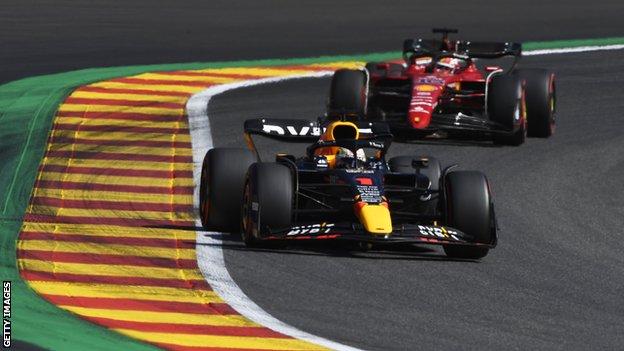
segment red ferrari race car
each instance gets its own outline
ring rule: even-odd
[[[375,62],[368,63],[363,70],[342,69],[335,72],[332,79],[328,107],[328,115],[348,115],[355,119],[389,122],[394,134],[401,137],[417,138],[490,139],[496,144],[519,145],[525,141],[526,136],[546,138],[553,134],[555,122],[555,74],[544,69],[516,69],[516,63],[522,55],[521,43],[454,41],[449,40],[448,33],[457,33],[457,29],[434,29],[433,33],[442,33],[442,40],[407,39],[403,43],[403,61]],[[499,59],[512,58],[513,62],[507,70],[495,65],[482,67],[481,59]]]

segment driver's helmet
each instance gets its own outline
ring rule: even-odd
[[[463,60],[455,58],[450,57],[446,57],[441,59],[437,62],[438,67],[439,66],[444,67],[450,69],[460,69],[465,67],[467,63]]]
[[[366,157],[363,149],[356,150],[356,154],[354,156],[353,152],[345,148],[334,146],[330,146],[328,147],[322,147],[315,150],[315,156],[326,156],[328,168],[347,168],[356,167],[366,161]],[[320,140],[328,141],[343,140],[359,140],[359,129],[354,123],[341,121],[332,121],[326,128],[325,132],[321,135]]]
[[[357,149],[355,156],[352,151],[344,148],[337,148],[339,149],[335,157],[335,168],[346,168],[350,169],[363,167],[366,161],[366,156],[363,149]]]

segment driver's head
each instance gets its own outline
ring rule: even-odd
[[[334,168],[355,168],[362,167],[366,160],[366,156],[363,149],[358,149],[355,154],[351,151],[347,149],[343,148],[337,148],[339,149],[335,156],[335,161]]]

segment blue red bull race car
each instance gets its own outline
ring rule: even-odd
[[[441,244],[449,257],[475,259],[483,257],[496,245],[497,229],[493,201],[487,179],[482,173],[475,171],[457,171],[450,167],[443,169],[436,158],[412,155],[400,156],[385,160],[393,137],[386,123],[335,121],[325,123],[302,120],[255,119],[245,121],[245,135],[248,145],[248,149],[228,148],[215,148],[208,151],[203,162],[200,190],[200,213],[203,226],[212,231],[241,232],[245,244],[251,247],[296,240],[346,240],[360,245],[389,244]],[[274,160],[261,161],[253,140],[253,135],[260,135],[285,141],[310,143],[304,156],[277,154]]]
[[[516,64],[522,55],[522,47],[519,43],[452,41],[448,37],[449,33],[457,33],[456,29],[434,29],[434,33],[442,33],[442,40],[406,39],[403,45],[403,60],[367,63],[363,70],[342,69],[334,72],[329,97],[328,115],[349,114],[353,120],[386,121],[391,125],[394,134],[418,138],[488,139],[497,144],[520,145],[525,141],[526,136],[547,138],[554,133],[556,104],[555,74],[543,69],[517,69]],[[481,66],[484,59],[498,59],[503,62],[506,57],[513,60],[507,69],[494,65]]]

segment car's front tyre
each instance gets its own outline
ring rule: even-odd
[[[291,170],[286,166],[276,163],[255,163],[250,166],[246,176],[241,218],[243,240],[247,247],[257,247],[261,245],[261,239],[269,235],[271,230],[287,229],[291,227],[292,221],[294,190]]]
[[[494,77],[489,84],[487,100],[488,106],[487,105],[489,119],[503,127],[502,131],[493,133],[492,139],[495,144],[518,146],[525,142],[527,132],[526,125],[526,115],[525,92],[522,79],[514,75],[500,75]]]
[[[208,151],[204,158],[201,175],[199,199],[200,211],[200,219],[205,230],[230,232],[237,231],[240,215],[240,206],[242,199],[245,176],[250,165],[256,161],[256,155],[249,150],[236,148],[213,148]]]
[[[444,181],[444,206],[445,224],[461,231],[472,237],[474,242],[487,245],[492,244],[495,240],[496,231],[492,201],[487,180],[483,173],[475,171],[456,171],[447,174]],[[453,244],[443,245],[446,255],[453,258],[472,259],[479,259],[486,256],[489,250],[488,246],[480,246]]]
[[[527,124],[528,126],[527,133],[529,137],[549,138],[554,132],[555,126],[556,96],[555,83],[555,74],[544,69],[519,69],[513,73],[525,81],[527,118]]]

